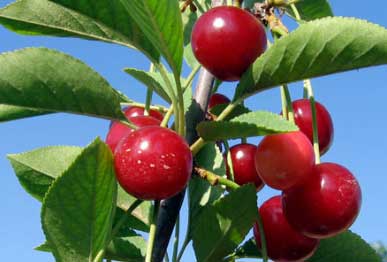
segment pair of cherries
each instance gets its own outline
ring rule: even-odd
[[[275,189],[282,190],[282,195],[271,198],[262,205],[259,210],[261,216],[266,237],[268,254],[273,261],[302,261],[312,256],[319,244],[319,240],[337,235],[350,227],[355,220],[359,212],[361,204],[361,190],[356,178],[345,167],[332,163],[324,163],[315,165],[315,158],[311,141],[313,141],[312,114],[309,100],[301,99],[292,103],[295,115],[295,122],[301,131],[266,136],[257,147],[250,144],[241,144],[231,147],[230,151],[235,181],[239,184],[254,183],[258,191],[265,184]],[[320,151],[321,155],[328,151],[333,139],[333,124],[328,111],[320,103],[316,103],[317,122]],[[230,102],[227,97],[219,94],[214,94],[212,104]],[[258,226],[254,225],[254,234],[259,248],[261,245]]]
[[[167,128],[159,127],[164,116],[156,110],[150,110],[149,116],[144,116],[144,109],[139,107],[131,106],[125,109],[124,112],[129,121],[136,125],[139,129],[133,130],[119,122],[113,122],[107,135],[106,142],[109,146],[114,154],[116,177],[122,188],[130,194],[140,199],[149,200],[161,200],[172,196],[183,190],[187,183],[191,175],[193,158],[189,147],[185,140],[175,132]]]

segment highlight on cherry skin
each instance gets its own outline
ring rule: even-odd
[[[229,98],[224,95],[223,95],[219,93],[216,93],[212,94],[209,100],[208,105],[208,110],[210,110],[214,107],[221,104],[229,104],[231,102]]]
[[[217,78],[223,81],[237,81],[253,62],[265,51],[267,43],[267,38],[265,33],[265,29],[258,19],[248,12],[240,8],[229,6],[219,6],[211,9],[201,16],[196,22],[192,30],[191,41],[192,49],[195,56],[202,66],[204,67]]]
[[[315,162],[315,158],[312,145],[307,137],[300,131],[265,136],[258,145],[255,157],[255,167],[262,181],[269,186],[275,189],[282,190],[287,189],[304,182],[310,175],[313,169]]]
[[[333,163],[323,163],[316,165],[308,180],[300,186],[283,191],[282,196],[282,201],[285,215],[292,226],[303,234],[310,237],[322,239],[334,236],[348,229],[353,223],[360,212],[362,196],[360,187],[358,182],[351,172],[343,166]]]
[[[107,145],[109,146],[112,151],[113,152],[114,152],[117,146],[122,139],[124,137],[128,134],[134,131],[133,130],[133,129],[121,123],[117,122],[113,122],[112,126],[110,127],[109,131],[105,140]],[[129,122],[130,121],[138,127],[151,126],[158,126],[162,123],[161,122],[160,120],[150,116],[137,115],[139,116],[129,117],[128,118]]]
[[[171,197],[184,189],[190,177],[193,163],[193,158],[189,147],[185,140],[175,132],[169,129],[157,126],[149,126],[135,130],[124,137],[115,150],[114,157],[115,168],[117,180],[125,191],[137,198],[145,200],[159,200]]]
[[[234,179],[237,184],[242,185],[250,183],[254,183],[257,190],[258,191],[262,189],[264,185],[255,168],[255,155],[257,148],[256,146],[251,144],[244,143],[242,144],[237,144],[230,148],[229,152],[230,152],[233,170]],[[225,154],[224,158],[226,165],[227,177],[229,178],[231,177],[230,172],[230,167],[227,163],[227,154]]]
[[[334,135],[333,121],[327,109],[320,103],[316,101],[315,103],[316,107],[316,115],[318,131],[318,139],[319,143],[320,153],[322,155],[328,151],[333,141]],[[310,101],[307,99],[300,99],[292,102],[292,106],[294,111],[295,123],[299,128],[309,139],[313,144],[313,119]]]
[[[269,258],[276,262],[296,262],[303,261],[311,257],[318,247],[319,240],[307,237],[297,231],[290,226],[283,212],[281,200],[281,196],[275,196],[266,201],[259,209],[260,217],[261,215],[264,230],[268,254]],[[261,249],[261,241],[257,222],[254,226],[254,235],[258,248]]]

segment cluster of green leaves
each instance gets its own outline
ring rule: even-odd
[[[42,203],[42,223],[47,242],[36,249],[52,252],[57,261],[98,261],[102,258],[123,261],[143,261],[146,244],[140,233],[149,231],[150,202],[144,202],[130,214],[124,213],[136,200],[121,189],[115,179],[111,152],[103,142],[97,139],[85,148],[71,147],[47,147],[9,157],[18,179],[26,191]],[[199,66],[192,53],[190,45],[190,36],[193,24],[211,5],[211,0],[195,0],[196,12],[189,10],[181,14],[178,0],[80,0],[76,1],[54,0],[18,0],[0,10],[0,24],[19,34],[82,38],[122,45],[143,52],[159,69],[155,72],[147,72],[131,68],[124,69],[129,74],[155,92],[169,104],[178,99],[180,90],[184,91],[183,106],[189,123],[191,114],[192,90],[188,81],[181,77],[183,59],[193,70]],[[234,98],[235,103],[264,90],[286,83],[354,69],[387,63],[387,29],[358,19],[334,17],[327,0],[305,0],[297,3],[303,22],[299,28],[277,42],[258,59],[243,76],[236,90]],[[44,48],[28,48],[0,55],[0,122],[58,112],[65,112],[122,121],[126,120],[121,110],[121,102],[132,103],[130,99],[115,89],[97,73],[81,61],[57,51]],[[214,186],[194,176],[189,183],[189,219],[187,241],[192,240],[197,260],[201,262],[261,256],[252,239],[242,244],[256,217],[257,197],[253,186],[245,186],[227,194],[221,186]],[[242,106],[235,106],[234,111],[222,121],[201,123],[195,128],[205,141],[255,136],[297,130],[296,126],[269,112],[253,112]],[[380,260],[366,243],[353,233],[346,232],[336,237],[322,241],[320,248],[310,261],[360,261],[375,262]],[[195,158],[198,165],[220,176],[226,175],[222,155],[213,142],[209,142]],[[224,107],[213,108],[213,114],[219,115]],[[245,0],[247,6],[261,1]],[[122,226],[116,226],[120,221],[125,221]],[[287,14],[294,15],[289,7]],[[166,66],[159,61],[166,61]]]

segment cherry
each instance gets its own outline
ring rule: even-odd
[[[361,189],[356,179],[349,170],[337,164],[331,163],[324,163],[315,166],[314,170],[307,181],[302,185],[282,192],[284,212],[290,224],[296,229],[307,236],[315,238],[325,238],[333,236],[346,230],[350,227],[355,220],[360,210],[361,204]]]
[[[118,122],[113,122],[112,126],[110,128],[106,138],[106,142],[109,146],[111,149],[113,153],[121,139],[129,133],[133,131],[132,129],[125,125]],[[148,116],[137,116],[135,117],[129,117],[128,119],[134,124],[138,127],[151,126],[158,126],[162,123],[158,119]]]
[[[317,121],[318,133],[320,152],[321,155],[327,152],[332,143],[334,134],[333,123],[330,115],[326,108],[320,103],[316,102],[316,109]],[[308,99],[301,99],[293,102],[292,105],[294,111],[295,123],[300,129],[310,140],[313,144],[313,131],[312,122],[313,124],[312,116],[312,112],[310,103]]]
[[[255,168],[255,164],[254,160],[257,147],[251,144],[239,144],[230,148],[231,159],[233,167],[234,179],[237,184],[242,185],[249,183],[254,183],[258,192],[264,185],[257,172]],[[230,166],[226,164],[227,176],[230,177]],[[224,155],[225,163],[227,163],[227,155]]]
[[[275,189],[283,190],[304,182],[313,170],[314,163],[315,159],[312,145],[307,137],[300,131],[266,136],[259,144],[255,156],[255,166],[258,173],[264,183]]]
[[[214,107],[221,104],[227,104],[231,102],[230,99],[223,95],[218,93],[214,93],[210,98],[208,104],[208,110],[210,110]]]
[[[123,110],[127,118],[144,115],[145,109],[141,107],[135,106],[130,106]],[[153,110],[149,110],[149,116],[153,117],[161,121],[163,120],[164,116],[159,111]]]
[[[129,106],[123,109],[123,110],[126,117],[129,118],[139,116],[144,116],[145,109],[141,107],[135,106]],[[154,110],[150,110],[149,112],[149,116],[153,117],[161,121],[163,120],[164,116],[158,111]],[[109,127],[110,129],[115,121],[111,121]]]
[[[311,257],[317,248],[319,243],[319,240],[307,237],[293,229],[289,224],[283,212],[280,196],[275,196],[265,202],[259,209],[260,214],[262,219],[263,227],[265,234],[268,255],[270,259],[278,262],[303,261]],[[254,235],[258,248],[261,248],[261,242],[258,224],[254,224]]]
[[[242,9],[229,6],[219,6],[211,9],[200,17],[195,24],[192,32],[191,41],[193,52],[198,61],[210,72],[219,79],[225,81],[234,81],[239,80],[241,76],[255,60],[259,56],[263,53],[266,48],[267,40],[264,27],[252,14]]]
[[[134,196],[140,199],[149,200],[158,200],[168,198],[183,190],[189,180],[192,169],[192,155],[189,147],[185,140],[172,130],[157,126],[150,126],[141,128],[130,133],[124,137],[117,147],[114,156],[115,167],[117,180],[125,191]]]

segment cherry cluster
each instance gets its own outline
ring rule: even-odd
[[[164,116],[159,112],[151,109],[148,116],[144,115],[144,108],[133,106],[125,108],[124,112],[129,121],[136,125],[139,129],[134,130],[125,125],[118,122],[113,122],[107,135],[106,142],[109,146],[114,154],[116,177],[122,188],[130,194],[140,199],[149,200],[160,200],[170,197],[183,190],[189,180],[192,170],[192,154],[188,145],[184,139],[171,129],[160,127],[161,122]]]
[[[235,145],[229,149],[234,179],[239,185],[254,183],[258,191],[266,184],[272,188],[282,190],[282,195],[273,197],[264,203],[259,209],[263,224],[266,239],[268,255],[273,261],[302,261],[312,256],[319,243],[319,239],[329,238],[338,234],[349,228],[355,220],[359,212],[361,204],[361,190],[356,178],[343,166],[333,163],[315,164],[315,157],[312,144],[313,140],[313,121],[310,101],[306,99],[300,99],[292,103],[296,123],[301,131],[266,136],[257,146],[244,143]],[[316,109],[320,154],[327,152],[333,140],[333,124],[330,114],[322,104],[316,102]],[[210,98],[211,106],[230,102],[229,98],[217,93]],[[254,224],[254,233],[258,247],[261,248],[261,241],[258,224]],[[230,177],[230,168],[227,163],[227,175]],[[224,159],[228,163],[225,154]]]

